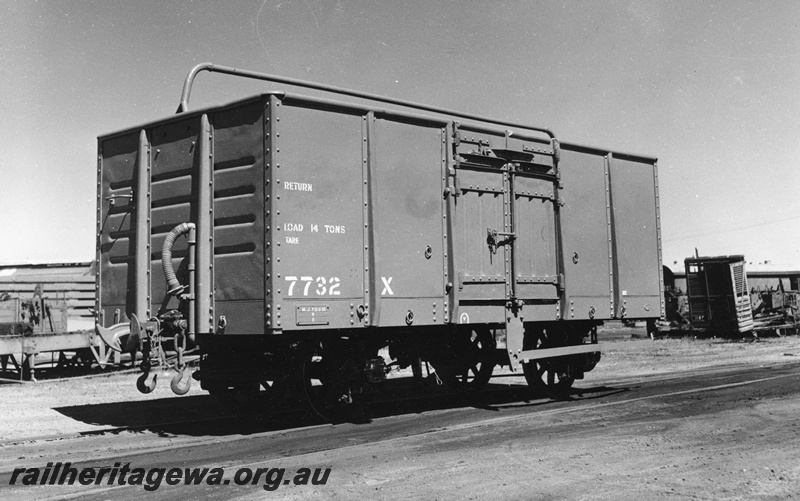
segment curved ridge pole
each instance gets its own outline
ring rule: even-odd
[[[214,72],[267,81],[318,90],[391,104],[467,119],[534,131],[547,135],[551,139],[555,139],[555,135],[548,128],[526,125],[477,115],[473,115],[419,103],[333,86],[308,81],[245,70],[208,63],[201,63],[192,68],[186,78],[183,87],[180,104],[176,113],[182,113],[188,111],[188,103],[193,83],[197,74],[203,71]]]
[[[202,71],[215,71],[215,65],[211,63],[201,63],[192,68],[185,79],[182,91],[180,103],[178,108],[175,113],[178,114],[188,111],[188,103],[194,80],[198,73]]]

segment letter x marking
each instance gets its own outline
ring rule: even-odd
[[[388,281],[386,277],[381,277],[384,287],[381,293],[382,296],[387,294],[388,292],[388,295],[393,295],[393,292],[390,285],[393,278],[394,277],[390,277],[389,276]]]

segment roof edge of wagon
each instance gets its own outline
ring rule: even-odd
[[[127,127],[103,134],[98,135],[98,140],[103,140],[126,134],[134,131],[146,129],[158,125],[162,125],[181,121],[191,116],[197,116],[208,113],[226,109],[261,100],[264,96],[275,95],[283,97],[285,93],[281,91],[270,91],[238,99],[221,104],[211,105],[184,113],[168,115],[146,121],[134,126]]]
[[[556,139],[555,136],[549,137],[550,132],[543,132],[541,128],[523,124],[458,113],[447,114],[446,110],[417,112],[406,109],[401,105],[390,103],[390,108],[383,105],[387,103],[365,101],[361,102],[333,99],[305,94],[275,90],[256,94],[219,104],[214,104],[183,112],[149,120],[133,126],[98,135],[98,140],[106,140],[135,131],[185,120],[189,117],[220,111],[262,100],[270,96],[278,96],[281,101],[301,106],[314,105],[320,108],[337,110],[361,114],[372,112],[379,116],[392,116],[416,122],[422,122],[439,125],[454,123],[470,126],[492,126],[505,129],[518,137],[522,137],[546,143]]]
[[[366,103],[333,100],[321,97],[275,90],[261,93],[238,99],[221,104],[211,105],[184,112],[150,120],[132,127],[128,127],[99,135],[97,139],[101,141],[126,134],[133,131],[146,129],[184,120],[188,117],[197,116],[211,112],[215,112],[262,100],[269,96],[278,96],[281,100],[297,103],[313,103],[325,108],[347,109],[353,112],[362,112],[372,111],[381,114],[403,117],[416,121],[443,124],[453,122],[458,122],[467,125],[486,125],[479,118],[469,119],[465,122],[460,122],[455,118],[462,118],[435,112],[428,114],[419,114],[407,112],[400,109],[371,106]],[[617,150],[559,140],[558,141],[561,148],[572,150],[604,154],[613,154],[615,158],[643,160],[655,162],[659,159],[651,155],[632,152],[624,152]],[[514,131],[518,137],[525,137],[524,132],[539,132],[523,124],[515,124],[508,122],[506,126],[520,128]],[[545,139],[532,136],[528,139],[541,140]],[[501,125],[493,120],[492,125]]]
[[[589,145],[585,145],[574,143],[567,141],[559,141],[561,148],[571,150],[600,154],[612,154],[615,158],[622,159],[643,160],[655,162],[659,161],[657,157],[651,155],[632,152],[624,152],[609,148],[603,148]]]
[[[390,109],[372,106],[365,103],[332,100],[325,98],[276,90],[258,94],[216,105],[211,105],[200,108],[147,121],[136,126],[121,129],[98,136],[98,140],[104,140],[129,133],[133,131],[140,130],[184,120],[189,117],[222,110],[261,100],[268,96],[278,96],[281,100],[298,103],[315,103],[325,108],[349,109],[353,112],[362,112],[373,111],[379,114],[383,114],[403,117],[416,121],[442,124],[459,121],[454,117],[439,113],[430,112],[425,115],[406,112],[399,109]],[[594,153],[607,154],[611,153],[617,158],[635,159],[656,162],[658,158],[650,155],[633,152],[624,152],[613,149],[575,143],[558,139],[561,148]],[[515,124],[519,129],[514,131],[518,137],[526,137],[530,139],[544,141],[541,137],[525,136],[523,132],[537,132],[522,124]],[[481,121],[476,118],[461,123],[468,125],[480,125]]]

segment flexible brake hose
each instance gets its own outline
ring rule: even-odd
[[[168,294],[172,295],[178,292],[183,288],[176,276],[172,262],[172,249],[176,239],[180,236],[189,232],[195,228],[195,224],[190,222],[184,222],[173,228],[164,240],[162,248],[162,266],[167,283]]]

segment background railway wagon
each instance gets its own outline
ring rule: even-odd
[[[747,262],[745,270],[748,284],[751,293],[755,291],[774,290],[781,288],[788,290],[800,290],[800,269],[768,263],[759,263]],[[675,266],[670,267],[664,266],[665,287],[671,287],[678,292],[683,294],[687,291],[685,267],[681,266],[678,270]]]
[[[3,324],[29,323],[33,333],[52,332],[63,332],[93,329],[94,321],[95,272],[92,263],[51,263],[49,264],[34,264],[0,265],[0,310]]]
[[[280,365],[292,357],[268,356],[290,345],[289,338],[319,349],[319,338],[348,341],[334,357],[347,357],[355,351],[366,357],[388,343],[393,352],[434,360],[443,368],[452,357],[471,363],[452,340],[452,333],[481,338],[494,349],[497,329],[506,331],[512,365],[526,360],[524,351],[555,348],[560,355],[582,356],[597,350],[597,346],[569,347],[587,341],[594,327],[607,318],[654,319],[663,315],[657,163],[651,158],[556,141],[546,129],[501,126],[494,122],[435,111],[428,113],[371,100],[358,104],[279,92],[260,95],[222,106],[190,111],[99,138],[98,201],[99,329],[132,319],[150,319],[177,311],[195,332],[204,355],[201,381],[245,373],[277,378],[263,372],[266,365]],[[174,262],[179,283],[196,285],[181,300],[169,291],[161,266]],[[523,331],[539,324],[553,338],[549,345],[523,343]],[[131,329],[144,336],[147,328],[137,320]],[[176,237],[196,230],[195,241]],[[151,330],[163,328],[164,321],[148,324]],[[209,370],[216,356],[218,371]]]
[[[673,328],[716,334],[770,331],[780,333],[795,333],[800,325],[800,313],[798,309],[798,299],[800,287],[800,271],[767,263],[746,263],[744,256],[688,257],[684,269],[675,271],[664,266],[665,283],[666,319]],[[731,273],[733,267],[744,269],[744,278],[738,273]],[[745,303],[749,304],[750,314],[741,305]],[[691,284],[687,284],[687,274],[691,280]],[[694,309],[690,317],[690,303]],[[734,299],[734,290],[738,291]]]
[[[0,266],[0,353],[5,371],[10,365],[17,369],[22,360],[27,360],[29,366],[33,365],[36,354],[70,352],[71,358],[78,351],[88,363],[94,358],[90,350],[103,349],[94,335],[95,314],[95,269],[92,263],[50,263],[46,264],[21,264]]]
[[[685,264],[690,329],[695,330],[704,330],[720,332],[746,332],[753,329],[753,321],[751,304],[745,269],[745,261],[743,255],[729,256],[686,258]]]

